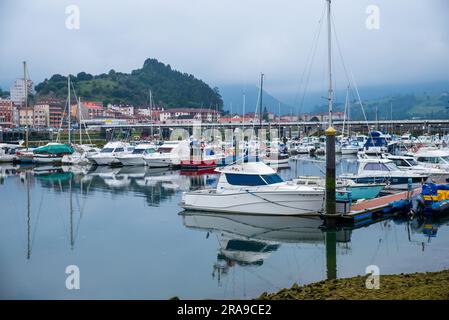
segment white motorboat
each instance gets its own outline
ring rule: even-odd
[[[221,169],[215,169],[221,173],[216,189],[207,189],[183,193],[181,206],[186,209],[193,210],[222,212],[279,215],[302,215],[315,214],[323,211],[325,193],[324,188],[298,185],[291,182],[284,182],[280,176],[271,168],[262,162],[244,162],[229,165]]]
[[[381,158],[370,158],[365,156],[357,158],[358,164],[358,171],[356,174],[350,173],[341,174],[338,178],[346,179],[350,179],[358,183],[387,183],[391,187],[397,189],[408,189],[409,178],[412,183],[412,187],[419,187],[429,176],[429,174],[413,172],[414,171],[405,171],[400,169],[394,164],[392,160]]]
[[[72,154],[63,156],[61,162],[66,165],[87,165],[91,163],[88,158],[88,157],[98,153],[100,149],[92,146],[86,145],[76,145],[74,146],[75,152]]]
[[[181,164],[180,163],[180,156],[178,152],[180,147],[180,141],[168,141],[159,147],[158,147],[155,153],[150,153],[143,156],[143,159],[149,167],[167,167]]]
[[[17,160],[16,150],[20,147],[22,146],[15,144],[0,143],[0,163],[4,163],[13,162]]]
[[[404,156],[388,155],[387,158],[393,161],[393,162],[399,169],[409,171],[417,172],[427,174],[430,176],[431,180],[445,182],[449,175],[449,171],[446,169],[429,166],[426,166],[417,161],[414,157],[410,156]]]
[[[88,160],[97,165],[116,165],[121,164],[117,157],[127,154],[131,153],[133,151],[133,147],[132,147],[127,143],[122,142],[118,141],[119,142],[110,142],[105,145],[98,153],[94,154],[88,156]]]
[[[147,155],[152,154],[156,152],[155,146],[151,144],[138,144],[134,149],[132,153],[128,154],[124,154],[117,156],[117,158],[123,166],[141,166],[146,165],[146,163],[143,156]]]
[[[449,171],[449,150],[445,149],[428,148],[422,149],[417,151],[413,156],[415,157],[419,164],[427,168],[432,168],[439,169],[443,170],[447,172]]]
[[[341,147],[341,153],[342,155],[357,154],[363,147],[360,146],[358,142],[354,140],[347,143],[342,144]]]

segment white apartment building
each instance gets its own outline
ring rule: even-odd
[[[49,118],[49,105],[47,104],[38,104],[34,106],[34,126],[37,127],[48,127],[50,123]]]
[[[34,109],[30,107],[28,108],[20,108],[19,111],[19,125],[22,126],[33,126],[34,122]]]
[[[10,88],[10,99],[16,104],[20,105],[24,103],[25,99],[25,91],[24,80],[23,78],[21,79],[16,79],[12,86]],[[28,93],[32,93],[33,82],[31,80],[27,80],[28,89]]]

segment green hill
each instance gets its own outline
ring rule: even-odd
[[[81,71],[75,76],[71,76],[77,95],[86,100],[102,101],[104,105],[111,103],[117,104],[121,103],[139,106],[149,104],[149,92],[151,88],[154,105],[168,108],[172,107],[217,108],[222,109],[223,103],[222,99],[217,88],[212,88],[202,81],[189,74],[177,71],[155,59],[147,59],[141,69],[133,70],[130,74],[118,72],[111,70],[107,74],[93,75]],[[65,98],[67,94],[67,77],[55,73],[50,79],[46,79],[35,87],[37,98],[46,97]]]

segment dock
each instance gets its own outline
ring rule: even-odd
[[[390,194],[352,204],[349,207],[349,211],[338,215],[337,222],[341,224],[362,225],[369,224],[375,220],[381,219],[385,217],[389,217],[393,214],[395,214],[395,208],[393,208],[391,204],[397,201],[410,199],[421,192],[421,188],[417,188],[411,191],[403,191]],[[322,217],[326,217],[326,214],[322,214]]]

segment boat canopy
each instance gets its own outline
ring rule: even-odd
[[[64,144],[49,144],[38,148],[34,150],[34,154],[71,154],[75,151],[74,150],[70,145]]]
[[[384,147],[388,146],[388,143],[384,135],[379,131],[371,131],[367,140],[366,141],[364,148],[375,147]]]

